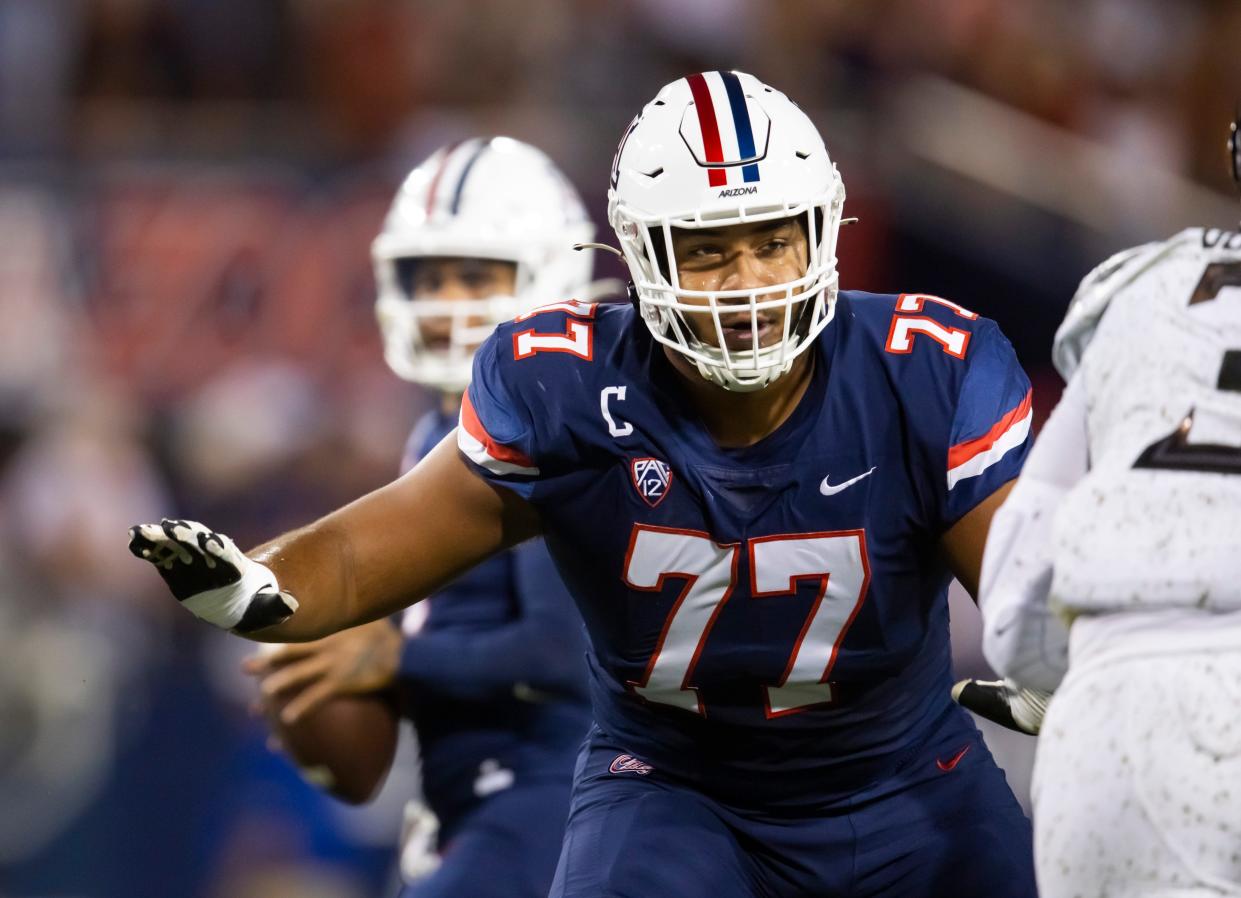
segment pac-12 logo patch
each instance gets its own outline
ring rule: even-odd
[[[612,762],[609,769],[612,774],[632,773],[644,776],[649,774],[653,769],[651,765],[627,754],[620,754]]]
[[[666,463],[657,459],[649,458],[632,459],[631,472],[633,482],[639,494],[648,505],[655,507],[664,499],[671,484],[672,471]]]

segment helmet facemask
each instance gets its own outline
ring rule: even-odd
[[[732,214],[695,215],[651,221],[629,219],[621,226],[621,245],[634,276],[640,311],[656,340],[689,359],[704,378],[722,388],[738,392],[761,390],[790,370],[796,357],[807,350],[833,317],[837,292],[836,241],[843,204],[843,189],[815,203],[797,207],[751,210],[743,208]],[[684,287],[673,247],[673,230],[711,229],[790,218],[799,220],[804,228],[808,258],[804,273],[794,280],[750,288],[726,290],[695,290]],[[722,317],[734,317],[739,311],[749,313],[751,349],[729,348]],[[710,322],[705,332],[714,338],[703,340],[689,322],[689,316],[705,317]],[[761,321],[779,318],[777,340],[762,332]]]
[[[414,296],[412,271],[415,266],[428,260],[419,256],[383,260],[377,267],[380,290],[376,311],[384,342],[385,361],[400,377],[449,393],[462,392],[469,383],[474,353],[499,324],[527,311],[528,302],[522,302],[518,297],[528,291],[531,278],[528,265],[516,263],[514,292],[476,298],[438,299]],[[426,331],[431,324],[438,325],[447,322],[447,333],[444,340],[428,339]]]

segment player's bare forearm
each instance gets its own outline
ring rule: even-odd
[[[130,551],[155,565],[176,597],[196,615],[249,638],[269,642],[304,642],[393,613],[434,592],[487,557],[539,533],[539,520],[534,508],[509,491],[489,485],[473,473],[457,450],[454,430],[407,475],[308,526],[279,537],[243,557],[231,540],[195,522],[167,520],[158,525],[141,525],[132,529]]]
[[[1001,486],[957,521],[941,538],[940,546],[951,570],[970,595],[977,601],[983,556],[988,532],[992,518],[1017,481],[1011,480]]]
[[[270,542],[248,554],[271,568],[282,588],[298,599],[299,610],[282,624],[247,635],[261,641],[288,642],[311,640],[391,614],[434,592],[491,555],[538,533],[538,519],[532,508],[507,491],[491,487],[475,475],[459,455],[454,431],[405,476],[312,524]]]

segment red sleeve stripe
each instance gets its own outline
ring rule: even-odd
[[[532,460],[517,450],[496,442],[485,430],[473,407],[467,390],[462,399],[458,437],[458,446],[473,462],[495,474],[515,474],[536,475],[540,472]]]
[[[950,447],[948,454],[948,480],[950,489],[959,480],[980,474],[1003,456],[1010,449],[1022,443],[1028,436],[1032,419],[1032,391],[1028,391],[1020,403],[1001,418],[986,434]]]

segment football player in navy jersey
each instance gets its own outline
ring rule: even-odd
[[[541,533],[587,624],[594,726],[577,763],[573,802],[552,896],[1033,896],[1030,827],[967,713],[952,702],[946,590],[953,575],[975,590],[987,527],[1029,449],[1030,385],[997,325],[943,298],[838,292],[835,251],[845,189],[814,125],[785,95],[741,72],[690,75],[665,87],[630,125],[614,161],[608,211],[634,282],[630,305],[598,305],[566,297],[500,327],[478,352],[457,430],[401,480],[245,556],[225,537],[197,523],[173,520],[134,528],[130,550],[155,564],[179,600],[209,622],[259,640],[304,640],[395,611],[507,546]]]
[[[317,708],[335,696],[395,688],[402,712],[413,721],[421,745],[423,791],[433,817],[415,806],[406,816],[419,829],[403,851],[404,898],[465,895],[543,898],[552,882],[567,816],[573,762],[590,722],[581,622],[541,540],[493,557],[405,613],[402,630],[385,619],[305,644],[281,646],[250,661],[271,712],[285,712],[275,729],[295,756],[301,741],[334,739],[346,753],[356,736],[314,720]],[[399,376],[434,390],[439,402],[413,428],[401,463],[404,473],[454,429],[475,350],[499,323],[534,308],[536,296],[579,295],[590,286],[591,259],[572,247],[594,233],[574,189],[543,152],[509,138],[473,139],[440,150],[412,172],[399,191],[373,248],[378,294],[376,308],[389,365]],[[338,794],[364,801],[367,789],[347,789],[356,779],[328,766]],[[440,863],[410,844],[432,837],[437,822]],[[324,757],[334,757],[330,746],[314,745]]]

